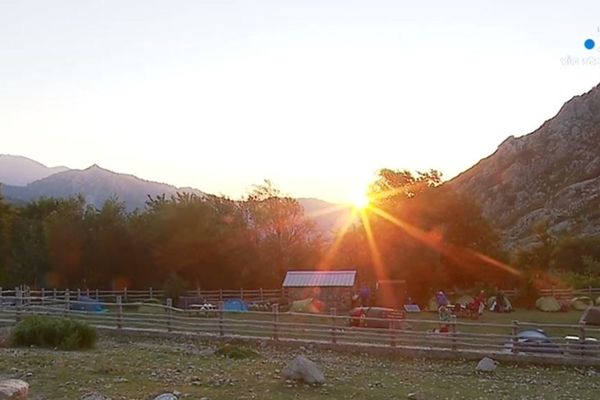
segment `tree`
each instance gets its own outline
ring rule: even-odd
[[[286,271],[290,269],[305,266],[316,265],[321,250],[321,238],[315,228],[315,223],[304,217],[304,210],[297,200],[290,197],[282,196],[280,191],[274,187],[268,179],[264,184],[255,186],[245,202],[246,215],[255,246],[262,266],[261,276],[272,285],[280,284]]]

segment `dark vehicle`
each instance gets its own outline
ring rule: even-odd
[[[350,311],[350,326],[357,327],[395,329],[400,329],[402,320],[403,320],[405,315],[403,311],[390,308],[380,307],[356,307]]]
[[[504,345],[508,351],[520,353],[533,353],[556,354],[561,354],[562,350],[560,346],[552,341],[545,331],[541,329],[527,329],[519,332],[516,336],[516,340],[512,340]]]

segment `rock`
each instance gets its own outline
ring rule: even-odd
[[[163,393],[155,397],[154,398],[153,400],[178,400],[178,396],[172,393]]]
[[[415,400],[426,400],[425,396],[421,393],[416,392],[412,393],[409,393],[407,396],[408,399]]]
[[[292,380],[301,381],[305,383],[312,384],[317,383],[322,385],[325,381],[324,375],[315,363],[303,356],[297,356],[294,360],[287,365],[282,371],[283,378]]]
[[[476,369],[477,371],[486,372],[492,372],[496,369],[497,365],[496,361],[490,358],[486,357],[485,357],[481,359],[477,365]]]
[[[89,393],[84,395],[79,399],[82,400],[109,400],[111,399],[99,393]]]
[[[0,400],[26,400],[28,395],[28,383],[24,381],[16,379],[10,379],[6,380],[0,380]]]

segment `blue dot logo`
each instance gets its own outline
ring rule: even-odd
[[[585,39],[584,45],[586,49],[591,50],[595,47],[595,43],[593,39],[587,39],[586,41]]]

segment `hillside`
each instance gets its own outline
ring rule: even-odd
[[[8,198],[26,201],[32,200],[43,196],[60,198],[82,194],[88,204],[93,204],[99,207],[109,198],[115,197],[124,202],[128,210],[133,210],[137,208],[143,208],[148,195],[155,196],[164,194],[168,197],[180,191],[202,195],[201,191],[189,188],[181,189],[171,185],[139,179],[132,175],[116,173],[102,168],[96,165],[83,170],[69,170],[57,173],[31,183],[23,187],[6,185],[2,189],[4,195]]]
[[[600,233],[600,85],[583,95],[577,96],[565,103],[556,116],[546,122],[534,132],[518,138],[511,136],[502,143],[495,152],[452,180],[447,184],[476,198],[482,206],[484,212],[500,232],[507,247],[528,246],[536,242],[531,232],[532,225],[541,220],[546,220],[554,233],[567,232],[578,235]]]
[[[55,167],[48,167],[43,164],[25,157],[19,156],[0,154],[0,183],[7,185],[23,186],[40,179],[42,179],[56,173],[68,170],[69,169],[63,166]]]

